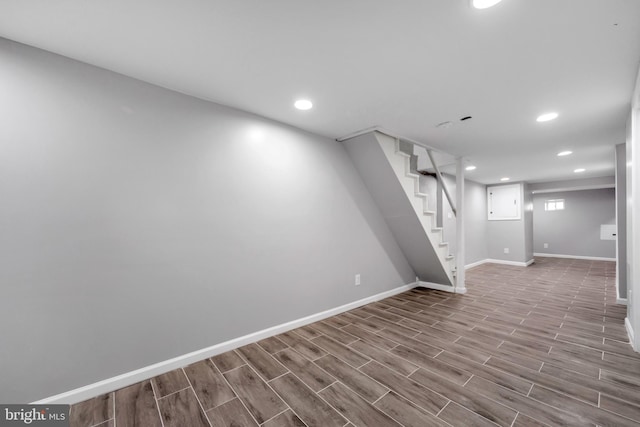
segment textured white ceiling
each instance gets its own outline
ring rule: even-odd
[[[496,183],[503,175],[515,180],[539,181],[577,178],[572,169],[585,167],[584,177],[613,175],[614,145],[625,142],[626,120],[640,59],[640,0],[507,0],[488,10],[472,10],[468,0],[322,0],[233,0],[152,0],[1,0],[0,5],[0,35],[184,93],[266,116],[334,139],[376,125],[465,158],[478,167],[469,177],[483,183]],[[299,112],[291,105],[297,97],[308,97],[316,104],[312,111]],[[556,121],[541,124],[534,121],[538,114],[553,110],[561,115]],[[448,130],[434,127],[443,120],[455,122]],[[571,149],[574,155],[558,159],[556,152]],[[474,118],[461,123],[459,118],[469,115]]]

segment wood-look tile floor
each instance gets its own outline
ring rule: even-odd
[[[528,268],[486,264],[467,271],[467,295],[457,295],[425,289],[416,289],[232,351],[72,406],[72,426],[264,426],[268,427],[311,426],[499,426],[636,426],[640,424],[640,356],[631,350],[624,327],[625,307],[615,304],[615,264],[611,262],[539,258]]]

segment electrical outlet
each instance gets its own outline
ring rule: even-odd
[[[504,254],[509,254],[510,252],[509,248],[504,248]]]
[[[355,277],[355,286],[359,286],[361,283],[361,278],[360,274],[356,274]]]
[[[545,243],[543,244],[544,248],[548,248],[549,246],[549,244],[547,243]]]

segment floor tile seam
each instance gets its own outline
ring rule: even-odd
[[[589,365],[587,366],[600,369],[602,368],[602,364],[594,362],[593,360],[588,359],[584,357],[576,356],[570,356],[564,353],[561,348],[557,348],[555,353],[551,354],[551,350],[547,355],[562,359],[567,359],[566,361],[564,360],[561,362],[571,362],[575,363]],[[607,362],[602,355],[599,362]],[[551,359],[551,364],[557,360],[555,359]],[[563,350],[565,351],[570,353],[569,350]]]
[[[157,378],[155,377],[150,379],[149,380],[152,389],[152,391],[155,401],[156,410],[157,410],[160,421],[162,427],[164,427],[164,422],[161,411],[160,410],[160,404],[157,392],[156,392],[153,379]],[[114,425],[116,425],[118,421],[115,421],[116,417],[115,408],[115,391],[114,394],[113,402],[114,406]],[[188,382],[188,379],[185,372],[183,368],[179,368],[183,373]],[[186,388],[188,388],[192,385],[188,385],[190,386]],[[165,397],[167,396],[162,396]]]
[[[189,385],[187,386],[182,388],[178,390],[172,392],[165,395],[161,396],[156,392],[153,393],[160,397],[156,397],[156,400],[161,401],[159,400],[165,399],[165,398],[181,392],[192,387],[193,386]]]
[[[513,420],[510,426],[511,427],[513,427],[514,426],[517,419],[520,414],[520,412],[518,411],[516,411],[516,415]]]
[[[637,423],[640,423],[640,416],[636,419],[632,418],[627,415],[622,414],[618,412],[613,411],[609,409],[601,407],[600,397],[598,397],[598,409],[611,413],[630,420]],[[627,402],[627,401],[619,397],[612,396],[608,395],[610,394],[604,393],[607,397],[615,399],[622,400],[630,406],[636,408],[636,409],[640,409],[640,405],[635,404],[631,402]]]
[[[374,401],[370,403],[371,406],[375,406],[375,404],[381,400],[381,399],[390,394],[391,390],[390,389],[386,389],[388,390],[384,393]],[[381,409],[377,408],[375,408],[379,410]],[[384,412],[383,410],[382,412]]]
[[[470,380],[476,376],[476,374],[472,372],[471,371],[471,376],[466,380],[464,384],[462,384],[462,387],[464,387],[468,384]]]
[[[534,382],[530,391],[525,395],[514,390],[512,390],[498,384],[497,386],[517,395],[523,398],[528,399],[532,401],[550,408],[555,411],[557,411],[576,417],[580,417],[581,415],[552,405],[538,400],[530,396],[529,395],[533,389],[536,384]],[[513,411],[520,412],[516,407],[509,406],[509,401],[497,401],[492,397],[486,396],[484,397],[494,402],[513,410]],[[534,416],[525,414],[528,417],[536,419]]]
[[[594,405],[593,403],[578,396],[558,389],[551,385],[543,385],[538,381],[526,378],[526,381],[532,383],[532,386],[527,395],[528,396],[533,388],[533,385],[538,385],[539,387],[543,387],[572,398],[589,404]],[[577,384],[579,383],[569,381],[569,383],[576,386],[594,392],[598,393],[602,393],[600,391],[589,386],[582,384]],[[542,366],[539,371],[536,371],[542,375],[549,375],[541,372]]]
[[[260,377],[264,382],[270,381],[276,378],[268,379],[260,373],[257,367],[253,365],[253,363],[249,361],[247,357],[246,357],[239,351],[236,352],[241,358],[245,360],[245,364],[251,367]],[[287,371],[277,376],[279,377],[289,372],[289,369],[285,366],[271,354],[266,351],[264,352],[276,363],[280,366]],[[217,365],[216,368],[217,370]]]
[[[440,409],[436,415],[436,417],[440,418],[439,416],[446,408],[451,402],[452,404],[452,400],[449,399],[447,403]]]
[[[364,363],[358,366],[355,366],[350,362],[346,360],[338,354],[331,352],[331,350],[325,348],[320,344],[315,344],[321,348],[329,355],[331,355],[355,369],[358,369],[363,366],[370,362],[372,359],[369,357],[348,346],[338,342],[334,340],[327,336],[327,338],[341,345],[354,352],[368,360]],[[324,355],[313,360],[312,363],[319,359],[326,356]]]
[[[236,397],[251,417],[256,423],[257,425],[261,425],[260,424],[253,414],[249,409],[243,400],[238,392],[228,380],[218,367],[214,364],[215,368],[216,368],[229,388],[232,390]],[[249,364],[245,364],[237,368],[235,368],[232,370],[238,369],[243,366],[245,366],[255,372],[255,370]],[[287,403],[283,401],[286,406],[289,407]],[[268,386],[266,382],[264,383]],[[227,371],[226,373],[231,372]],[[206,416],[206,411],[205,414]],[[208,415],[207,418],[208,420]]]
[[[377,407],[375,407],[376,409],[384,414],[390,418],[401,426],[405,426],[404,425],[400,420],[395,418],[392,414],[388,413],[381,408]],[[413,405],[417,407],[421,410],[431,415],[438,416],[433,414],[412,402],[408,399],[401,395],[396,393],[399,396],[403,399],[406,400]],[[383,396],[383,397],[386,396],[392,392],[390,390],[388,393]],[[447,406],[448,402],[443,407],[443,409]],[[439,413],[443,410],[441,408],[441,410],[437,412]],[[445,422],[445,424],[449,425],[449,424]],[[377,400],[379,400],[383,398],[381,397],[381,398]],[[371,404],[374,405],[376,404]]]
[[[114,427],[115,425],[115,416],[113,417],[103,421],[96,424],[92,424],[92,425],[88,427],[98,427],[102,425],[111,422],[109,421],[113,421]]]
[[[300,420],[307,425],[303,418],[292,408],[282,395],[279,394],[272,386],[269,382],[264,382],[270,390],[278,396],[281,400]],[[335,410],[330,404],[324,400],[318,393],[314,391],[297,375],[294,372],[290,371],[285,374],[281,375],[280,378],[287,374],[289,374],[296,378],[299,381],[306,387],[315,395],[324,402],[330,406]],[[337,413],[344,418],[347,419],[346,417],[342,416],[339,411],[336,410]],[[334,383],[339,381],[334,381]]]
[[[273,416],[266,420],[262,423],[258,423],[259,426],[261,426],[272,420],[290,410],[290,409],[287,404],[287,408]],[[306,426],[306,423],[305,424]]]
[[[640,354],[634,355],[633,357],[625,354],[621,354],[612,352],[611,351],[601,350],[603,352],[603,356],[607,356],[608,355],[614,357],[621,358],[628,362],[632,364],[638,364],[640,368],[640,355]]]
[[[407,396],[399,392],[393,391],[395,390],[389,389],[396,394],[424,411],[437,417],[444,409],[447,405],[453,401],[440,393],[435,392],[431,389],[412,379],[409,378],[407,379],[411,381],[432,392],[436,393],[440,397],[441,397],[447,401],[443,406],[443,407],[439,409],[437,413],[433,413],[422,405],[414,401]]]
[[[245,362],[241,365],[228,370],[223,372],[223,371],[219,369],[217,365],[212,360],[212,362],[218,371],[219,372],[224,375],[225,374],[239,369],[245,366],[247,366],[249,365]],[[206,360],[211,360],[211,358],[207,359],[203,359]]]
[[[447,397],[440,392],[433,389],[409,377],[404,377],[409,381],[425,389],[448,401],[439,411],[438,413],[452,400]],[[408,397],[401,393],[395,391],[389,387],[379,382],[372,378],[367,375],[367,376],[380,384],[384,387],[397,394],[406,400],[417,406],[423,410],[429,413],[434,414],[422,405],[412,400]],[[447,379],[432,371],[431,372],[448,381]],[[366,375],[363,371],[362,374]]]
[[[512,422],[517,418],[518,409],[509,406],[506,402],[496,400],[488,396],[486,396],[475,391],[470,389],[466,389],[470,392],[481,397],[510,410],[516,413]],[[490,420],[474,410],[467,407],[463,404],[457,401],[451,399],[449,400],[453,402],[488,421],[497,424],[494,421]],[[522,394],[515,391],[502,386],[486,379],[482,377],[478,377],[482,379],[482,380],[490,382],[496,386],[504,388],[510,392],[516,393],[522,396]],[[470,378],[465,384],[465,386],[472,379]],[[476,376],[475,373],[472,378]]]
[[[565,394],[566,393],[561,393],[556,390],[550,389],[550,390],[555,392],[559,394],[563,394],[564,396],[588,405],[597,410],[602,411],[606,413],[615,415],[626,419],[636,423],[640,423],[640,419],[636,420],[629,417],[625,415],[600,407],[600,395],[599,397],[597,406],[595,405]],[[564,410],[548,403],[546,404],[558,410]],[[588,419],[593,421],[594,425],[598,423],[587,416],[583,415],[582,416]],[[549,389],[550,388],[537,385],[540,387]],[[532,399],[537,401],[536,399],[532,398]],[[540,403],[545,403],[544,401]],[[567,412],[566,410],[563,411]]]
[[[214,427],[209,419],[207,415],[207,411],[205,410],[199,397],[195,391],[195,389],[190,379],[186,374],[186,371],[182,368],[181,368],[191,388],[201,410],[205,418],[211,427]],[[224,379],[224,375],[221,374],[217,368],[214,363],[212,363],[213,367]],[[237,397],[238,396],[234,389],[232,387],[231,389]]]
[[[323,370],[323,372],[325,372],[331,377],[334,379],[331,383],[321,389],[317,391],[314,391],[314,393],[318,394],[335,384],[336,383],[341,381],[337,379],[330,374],[326,371]],[[319,367],[320,366],[317,366],[321,369],[323,369]],[[306,383],[305,384],[306,386]]]
[[[367,356],[369,360],[363,364],[358,367],[355,367],[342,359],[336,355],[329,353],[330,354],[357,371],[362,375],[386,389],[391,390],[387,386],[379,382],[362,371],[361,369],[365,366],[375,361],[375,362],[387,367],[383,364],[374,359]],[[351,390],[355,393],[360,396],[360,394],[344,383],[338,378],[333,375],[320,366],[315,363],[315,360],[313,364],[333,378],[336,378],[336,381],[339,382]],[[362,395],[363,399],[367,400]],[[358,350],[353,349],[354,352]],[[398,371],[392,370],[396,373]],[[403,375],[400,372],[399,375]]]
[[[260,343],[261,341],[265,341],[264,340],[260,340],[255,342],[260,348],[268,354],[271,355],[272,355],[276,352],[271,352],[261,344]],[[274,338],[279,340],[280,342],[288,347],[290,347],[285,343],[280,340],[274,335],[264,339]]]
[[[326,404],[341,417],[347,421],[344,425],[345,426],[346,426],[351,423],[351,424],[355,425],[353,421],[343,414],[335,407],[329,402],[322,397],[319,393],[315,393],[318,398],[322,400]],[[353,390],[340,381],[338,380],[331,385],[338,383],[346,387],[351,391],[353,392]],[[359,395],[358,393],[354,392],[357,396],[361,397],[364,400],[369,404],[370,404],[368,400]],[[324,389],[323,390],[323,391],[327,389],[328,387]],[[303,419],[299,417],[301,420]]]
[[[383,396],[391,390],[389,387],[373,378],[361,370],[361,368],[375,361],[376,363],[385,366],[379,362],[374,360],[375,359],[371,359],[359,367],[355,369],[353,366],[349,365],[363,376],[387,390],[387,392],[383,393]],[[337,380],[333,383],[338,382],[344,386],[351,390],[357,395],[364,399],[365,401],[370,402],[366,398],[358,393],[358,392],[338,378],[333,375],[320,366],[314,363],[314,364],[324,372],[325,372],[331,377],[335,378]],[[329,387],[328,385],[325,389]]]
[[[634,377],[626,374],[615,371],[611,371],[611,370],[605,368],[604,370],[606,371],[625,378],[631,380],[633,380],[640,383],[640,375]],[[612,381],[605,378],[605,379],[600,378],[600,381],[601,380],[613,385],[618,386],[618,385],[613,382]],[[626,386],[625,388],[635,388],[637,387],[640,391],[640,384],[639,386],[633,387]],[[603,368],[600,368],[600,377],[601,377],[602,372]]]

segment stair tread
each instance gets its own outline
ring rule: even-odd
[[[422,213],[425,216],[430,216],[435,219],[438,212],[426,209],[429,194],[421,191],[419,187],[420,177],[419,173],[411,170],[411,165],[412,155],[400,150],[401,142],[395,138],[395,152],[389,150],[385,150],[386,155],[400,181],[407,196],[411,197],[411,192],[417,198],[422,199],[422,203],[419,203],[417,199],[412,200],[412,204],[417,214],[423,206]],[[436,222],[433,220],[421,219],[420,222],[428,234],[428,239],[431,245],[436,251],[436,255],[449,278],[455,283],[455,267],[452,268],[451,262],[454,258],[449,252],[449,242],[445,242],[435,243],[442,240],[443,231],[443,227],[431,226]],[[407,178],[413,179],[415,187],[410,184],[402,175]],[[392,153],[400,157],[393,160],[391,155]]]

